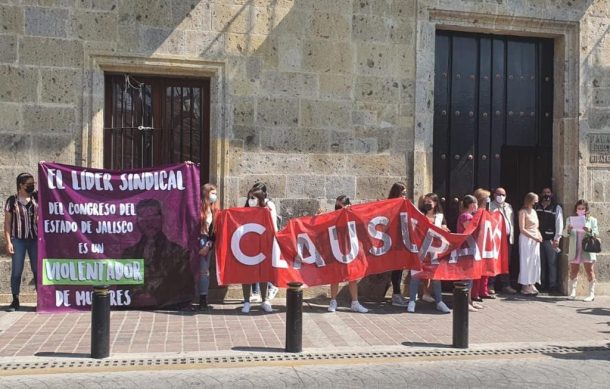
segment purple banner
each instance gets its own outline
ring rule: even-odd
[[[111,286],[110,301],[113,308],[161,308],[187,303],[193,298],[199,263],[198,249],[200,190],[199,166],[187,163],[146,169],[123,171],[102,170],[43,162],[39,164],[38,275],[38,312],[49,312],[90,309],[93,287],[80,285],[107,284]],[[50,279],[66,285],[43,285],[43,279]],[[138,269],[138,263],[143,259],[144,269]],[[143,275],[143,285],[136,282]],[[110,262],[101,259],[116,260]]]

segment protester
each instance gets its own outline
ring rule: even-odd
[[[474,196],[470,195],[465,195],[462,199],[460,203],[460,209],[461,213],[458,217],[457,224],[457,233],[463,233],[469,226],[478,208],[478,204],[477,200]],[[469,307],[469,311],[475,312],[484,307],[481,303],[472,299],[473,280],[467,280],[468,286],[470,290],[471,294]]]
[[[547,187],[542,189],[541,194],[541,200],[535,207],[539,221],[539,229],[543,239],[540,249],[541,269],[541,277],[542,287],[551,292],[556,292],[558,287],[558,261],[559,243],[563,229],[563,215],[561,206],[555,202],[551,188]]]
[[[270,209],[274,226],[276,233],[279,229],[280,225],[280,218],[277,212],[277,208],[275,204],[271,199],[268,193],[266,183],[259,181],[252,186],[251,190],[260,190],[264,193],[265,199],[265,206]],[[251,302],[262,302],[261,295],[260,283],[252,284],[252,289]],[[270,282],[268,282],[267,288],[267,293],[269,301],[273,300],[279,291],[279,288],[278,288]],[[245,207],[248,207],[248,200],[246,200]]]
[[[514,242],[514,212],[512,206],[506,202],[506,190],[499,186],[494,192],[494,199],[490,204],[490,211],[495,212],[500,212],[503,216],[506,228],[507,249],[507,253],[509,264],[509,274],[500,274],[494,278],[490,278],[489,289],[490,287],[489,293],[495,292],[497,286],[504,293],[511,294],[515,294],[516,290],[511,285],[511,279],[513,274],[517,275],[517,264],[513,263],[513,259],[512,253]]]
[[[406,307],[408,304],[408,300],[403,297],[402,294],[401,288],[403,269],[391,271],[391,282],[393,291],[391,303],[393,306]],[[388,197],[388,199],[401,197],[405,199],[407,198],[407,192],[406,185],[401,182],[397,182],[392,185]]]
[[[351,298],[351,310],[355,312],[362,313],[368,312],[368,309],[361,305],[358,300],[358,288],[357,281],[349,281],[348,286]],[[328,309],[329,312],[335,312],[337,308],[337,299],[339,284],[336,284],[331,284],[330,287],[331,298]],[[350,200],[347,196],[341,195],[337,197],[335,204],[335,210],[349,207],[351,205]]]
[[[275,219],[275,208],[271,208],[266,205],[266,196],[262,189],[253,189],[248,192],[248,198],[247,202],[249,207],[264,207],[271,212],[272,219]],[[268,286],[267,282],[260,283],[260,288],[262,301],[261,308],[266,312],[272,312],[272,306],[268,294]],[[243,284],[242,288],[244,299],[244,305],[242,309],[242,313],[249,313],[251,307],[250,300],[252,284]]]
[[[11,270],[11,290],[13,299],[8,309],[10,311],[16,311],[20,309],[20,303],[19,298],[22,274],[24,267],[26,251],[29,258],[35,286],[37,281],[37,225],[38,211],[37,192],[35,192],[35,182],[33,176],[28,173],[21,173],[16,177],[17,194],[10,196],[5,203],[4,236],[6,243],[6,251],[12,255]]]
[[[214,222],[219,209],[217,199],[217,189],[215,185],[208,183],[202,186],[202,196],[200,220],[201,224],[201,232],[199,242],[200,267],[199,284],[199,309],[204,310],[208,309],[207,299],[210,280],[210,261],[213,253],[214,235]]]
[[[589,283],[588,295],[583,301],[590,302],[594,300],[594,291],[596,283],[594,268],[596,257],[596,253],[588,252],[583,250],[583,239],[586,237],[597,237],[599,233],[597,219],[591,216],[589,212],[589,206],[586,200],[581,199],[576,202],[573,215],[578,218],[572,219],[567,217],[566,224],[566,228],[563,235],[569,238],[569,247],[568,252],[570,267],[570,274],[569,287],[570,291],[569,298],[574,300],[576,297],[577,277],[581,263],[583,264]],[[582,226],[582,230],[575,225],[579,218],[584,218],[584,226]]]
[[[409,284],[409,301],[407,307],[407,312],[415,312],[417,295],[419,287],[422,282],[431,284],[434,296],[433,298],[428,295],[436,305],[436,310],[446,314],[451,312],[447,306],[442,300],[442,296],[441,281],[437,280],[420,279],[416,275],[418,271],[411,270],[411,278]],[[436,226],[440,227],[446,231],[450,231],[447,227],[438,196],[434,193],[427,193],[422,200],[421,210],[429,221]],[[429,302],[424,292],[422,300]],[[429,287],[424,289],[429,291]]]
[[[482,302],[482,299],[486,299],[495,298],[495,296],[489,293],[488,288],[488,276],[482,276],[478,279],[473,280],[472,294],[471,297],[474,301]],[[484,189],[480,188],[475,190],[473,194],[477,200],[477,207],[489,210],[491,192]]]
[[[520,232],[519,243],[520,265],[519,282],[522,286],[521,293],[525,295],[535,295],[539,293],[534,284],[540,282],[540,244],[543,240],[539,230],[539,223],[536,211],[534,209],[535,205],[538,201],[538,196],[534,193],[530,192],[525,196],[523,206],[519,213],[519,224]]]

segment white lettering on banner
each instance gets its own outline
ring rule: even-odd
[[[181,171],[158,171],[154,172],[132,173],[119,175],[122,182],[119,188],[121,190],[185,190],[183,179]]]
[[[65,188],[63,184],[62,174],[60,170],[52,169],[48,169],[47,172],[47,180],[48,188],[51,189],[65,189]]]
[[[272,266],[278,268],[288,268],[288,264],[285,260],[281,258],[281,251],[277,240],[274,236],[273,240],[272,253]]]
[[[260,224],[256,223],[249,223],[241,226],[236,229],[231,238],[231,250],[235,258],[240,262],[245,265],[253,266],[258,264],[265,260],[266,256],[261,252],[254,256],[247,256],[241,249],[240,244],[242,237],[249,233],[254,233],[261,235],[265,232],[266,228]]]
[[[483,244],[482,253],[482,257],[488,259],[494,259],[498,258],[500,249],[499,244],[501,242],[502,234],[498,224],[492,229],[491,221],[485,219],[484,225]],[[488,239],[489,237],[492,241],[492,250],[488,251],[486,250]]]
[[[352,262],[356,258],[359,253],[359,244],[356,229],[356,225],[354,221],[347,222],[349,241],[350,250],[348,254],[343,254],[339,246],[338,237],[338,233],[335,225],[328,228],[332,252],[336,260],[343,263],[348,264]]]
[[[403,243],[406,249],[413,253],[418,253],[419,251],[416,245],[411,242],[410,231],[408,226],[410,221],[414,230],[417,226],[418,222],[416,219],[410,219],[408,213],[404,212],[401,212],[400,215],[401,228]]]
[[[70,233],[78,231],[78,223],[65,220],[44,220],[44,233]]]
[[[324,260],[317,250],[313,242],[309,236],[305,232],[297,235],[297,255],[295,258],[293,268],[296,269],[301,269],[301,263],[311,264],[315,263],[317,267],[322,267],[327,265]],[[309,253],[309,256],[305,257],[303,255],[303,251],[305,247]]]
[[[433,265],[438,265],[439,263],[438,259],[440,254],[444,253],[449,247],[449,243],[443,235],[432,229],[428,229],[424,240],[420,249],[419,254],[420,261],[425,262],[426,256],[430,255],[430,263]],[[432,244],[436,238],[441,241],[441,246],[433,246]]]
[[[72,181],[72,188],[75,190],[90,190],[94,189],[98,191],[111,191],[114,190],[110,181],[112,176],[108,173],[100,173],[102,172],[95,173],[87,171],[80,171],[80,176],[77,171],[71,171]],[[80,183],[78,182],[80,177]]]
[[[110,301],[110,306],[129,306],[131,303],[131,299],[130,290],[122,290],[118,289],[109,291]],[[92,303],[92,291],[84,291],[80,290],[75,292],[75,306],[90,306]]]
[[[480,250],[476,242],[472,236],[468,236],[466,242],[469,247],[457,249],[452,251],[450,255],[450,259],[447,263],[456,263],[459,257],[467,256],[471,256],[477,261],[481,260]]]
[[[389,218],[382,216],[377,216],[372,219],[368,224],[368,232],[370,236],[374,239],[381,240],[383,243],[382,247],[376,247],[374,246],[369,249],[369,252],[373,255],[377,256],[381,256],[387,253],[390,249],[392,245],[391,236],[382,231],[377,230],[375,226],[380,225],[387,226],[389,223]]]

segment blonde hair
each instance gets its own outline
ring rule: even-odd
[[[473,194],[474,196],[477,200],[478,205],[480,208],[484,208],[486,204],[486,199],[491,197],[491,192],[482,188],[479,188],[475,190]]]
[[[536,193],[530,192],[525,195],[523,203],[523,208],[525,208],[530,204],[534,205],[533,204],[534,200],[538,197]]]

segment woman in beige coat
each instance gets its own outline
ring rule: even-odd
[[[583,231],[577,231],[573,228],[570,217],[567,218],[563,235],[565,237],[569,237],[569,244],[568,255],[570,266],[570,279],[569,284],[570,292],[569,299],[575,299],[576,295],[577,277],[581,262],[586,270],[589,283],[589,288],[588,295],[583,301],[590,302],[594,300],[594,291],[596,282],[594,271],[594,264],[596,260],[596,254],[584,251],[582,248],[582,242],[585,236],[592,236],[597,237],[599,233],[597,219],[589,215],[589,206],[586,200],[581,199],[577,201],[574,207],[574,216],[583,216],[585,220]]]

